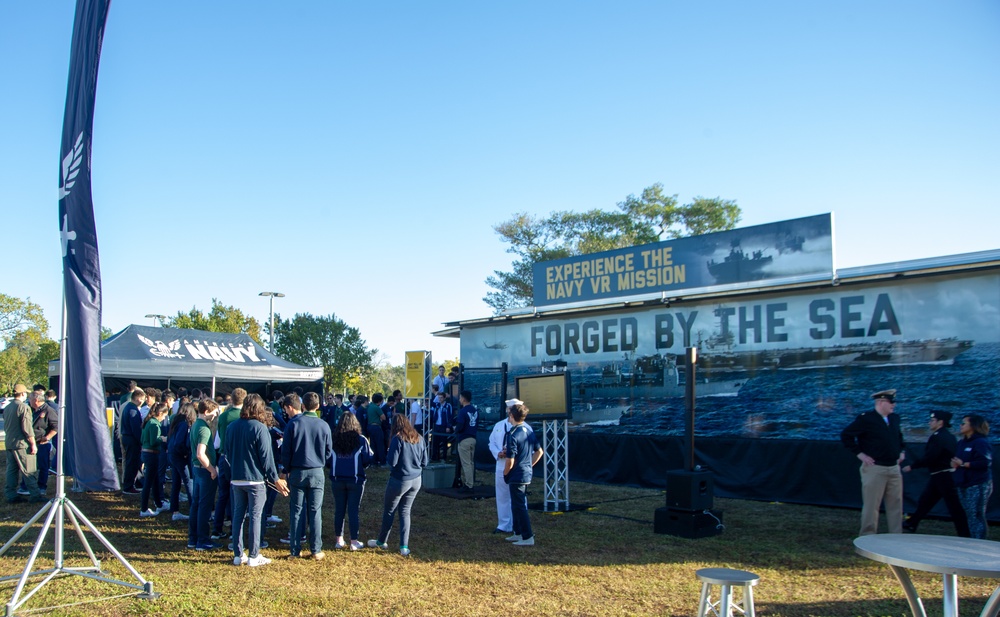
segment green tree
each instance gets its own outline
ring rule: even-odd
[[[47,384],[48,372],[48,361],[57,358],[59,353],[59,344],[47,337],[49,325],[40,306],[27,299],[24,300],[0,293],[0,340],[4,346],[0,354],[0,386],[9,391],[17,382],[29,385],[36,383]]]
[[[371,395],[376,392],[382,392],[386,397],[396,390],[403,390],[405,385],[405,365],[401,364],[397,365],[392,364],[386,354],[379,354],[378,358],[373,362],[372,370],[361,374],[354,383],[351,389]]]
[[[262,341],[261,337],[262,329],[260,323],[253,317],[243,313],[240,309],[230,306],[225,306],[213,297],[212,307],[207,315],[194,306],[188,313],[180,312],[173,318],[167,318],[164,323],[165,327],[195,329],[213,332],[232,333],[245,333],[258,343]]]
[[[741,218],[741,210],[734,200],[697,197],[688,204],[679,205],[677,195],[665,195],[662,184],[656,183],[642,191],[639,196],[631,195],[617,205],[617,211],[594,209],[585,212],[557,211],[544,218],[519,213],[493,228],[509,246],[507,251],[517,256],[510,271],[496,271],[485,280],[494,291],[489,291],[483,300],[497,312],[530,305],[533,298],[532,271],[536,263],[717,231],[733,229]]]
[[[48,362],[59,357],[59,343],[49,339],[34,327],[15,332],[7,338],[6,345],[0,355],[0,383],[9,390],[17,383],[24,383],[29,386],[36,383],[48,384]]]
[[[307,366],[322,366],[324,370],[324,379],[328,388],[354,387],[363,378],[370,378],[375,371],[374,357],[378,351],[367,347],[358,329],[350,326],[332,314],[328,316],[315,316],[307,314],[296,314],[291,320],[282,320],[279,315],[275,314],[275,354],[287,360]]]
[[[0,293],[0,336],[5,342],[17,332],[27,329],[35,329],[42,333],[48,333],[49,325],[40,306],[30,301],[30,298],[23,300]]]

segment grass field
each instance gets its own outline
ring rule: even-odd
[[[664,504],[663,491],[571,482],[570,501],[588,508],[561,514],[531,512],[537,543],[535,547],[513,547],[491,532],[496,525],[494,500],[460,501],[421,492],[414,507],[410,558],[369,548],[356,552],[333,550],[332,500],[324,508],[325,561],[287,558],[287,547],[277,541],[288,533],[287,499],[279,498],[274,512],[285,520],[266,534],[271,547],[261,551],[275,562],[261,568],[233,567],[231,551],[197,552],[186,549],[186,522],[171,522],[167,513],[153,519],[138,519],[138,498],[112,494],[69,494],[71,499],[163,596],[154,601],[121,598],[52,610],[49,615],[191,615],[500,616],[678,616],[695,614],[700,588],[693,572],[700,567],[730,567],[755,571],[762,579],[755,592],[758,616],[908,616],[903,593],[887,567],[856,556],[852,546],[859,520],[858,511],[716,498],[716,508],[723,511],[726,530],[717,537],[691,540],[653,533],[654,510]],[[50,581],[25,608],[61,605],[121,594],[127,589],[74,576]],[[381,517],[381,503],[387,472],[379,469],[370,474],[361,513],[361,541],[375,537]],[[978,614],[997,582],[963,577],[959,582],[962,614]],[[0,541],[5,542],[40,508],[38,504],[4,505],[0,519]],[[916,572],[912,575],[930,616],[942,614],[940,576]],[[37,532],[32,531],[0,559],[0,576],[22,572]],[[107,571],[120,580],[135,580],[96,540],[91,543]],[[89,565],[74,533],[67,529],[67,566]],[[953,535],[950,522],[925,521],[921,532]],[[50,537],[35,569],[51,567],[53,551]],[[6,582],[0,591],[4,605],[13,596],[14,582]],[[541,501],[540,479],[528,501]],[[477,480],[491,483],[492,474],[478,472]],[[390,547],[398,545],[398,525],[389,540]]]

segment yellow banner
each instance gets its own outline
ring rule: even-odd
[[[425,351],[410,351],[406,353],[405,391],[404,394],[406,398],[416,398],[421,399],[426,396],[426,391],[429,374],[429,354]]]

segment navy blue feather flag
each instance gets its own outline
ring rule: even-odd
[[[100,267],[91,186],[91,158],[94,109],[100,53],[110,0],[78,0],[74,24],[60,161],[59,207],[58,211],[63,261],[66,330],[65,373],[59,377],[65,381],[66,424],[61,427],[65,437],[64,461],[75,479],[77,486],[87,490],[118,490],[119,482],[106,418],[100,347],[102,302]]]

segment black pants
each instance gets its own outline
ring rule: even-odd
[[[124,471],[122,481],[122,490],[136,489],[136,482],[141,466],[141,444],[130,438],[122,439],[124,466]]]
[[[952,475],[946,472],[932,474],[928,483],[918,499],[916,511],[906,521],[906,526],[915,530],[920,522],[933,508],[939,501],[943,499],[955,526],[957,535],[961,537],[970,537],[970,532],[965,511],[959,500],[957,490],[953,484]]]

